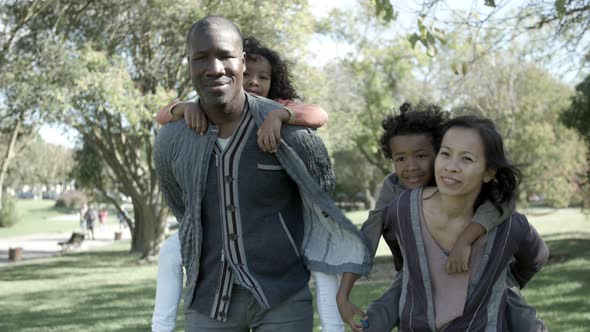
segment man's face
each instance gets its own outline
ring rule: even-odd
[[[241,40],[236,32],[230,28],[214,24],[192,33],[189,42],[189,69],[194,88],[198,93],[201,103],[205,105],[226,105],[242,91],[243,73],[245,69],[245,59],[242,51]]]

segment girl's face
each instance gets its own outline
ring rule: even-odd
[[[246,70],[243,76],[243,87],[245,91],[261,96],[267,97],[269,93],[271,82],[271,74],[272,68],[270,62],[265,58],[261,56],[258,56],[254,59],[246,58]]]
[[[486,166],[485,151],[482,139],[476,130],[467,128],[453,127],[447,131],[443,138],[440,150],[435,161],[435,179],[440,192],[444,194],[455,196],[477,196],[481,190],[482,184],[490,181],[495,176],[495,170]]]
[[[407,189],[414,189],[422,187],[428,184],[432,179],[434,175],[434,164],[435,154],[432,136],[428,134],[411,134],[409,135],[397,135],[392,137],[389,142],[389,147],[392,154],[392,158],[395,171],[403,186]]]

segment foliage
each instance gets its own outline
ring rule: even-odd
[[[585,140],[590,147],[590,74],[580,83],[576,87],[576,93],[571,99],[571,105],[562,112],[559,118],[562,123],[569,128],[575,129]]]
[[[67,183],[70,179],[69,174],[73,165],[72,150],[67,148],[53,144],[46,143],[37,137],[25,146],[21,147],[23,151],[18,154],[9,170],[10,182],[24,184],[42,184],[46,186]]]
[[[55,208],[66,208],[72,210],[76,209],[80,209],[83,205],[88,203],[88,199],[84,193],[79,191],[68,191],[61,194],[58,198],[55,203]]]
[[[19,221],[19,217],[16,208],[14,199],[8,195],[3,195],[2,200],[3,200],[2,204],[2,208],[0,211],[0,227],[11,227]]]
[[[186,67],[186,34],[195,20],[206,15],[220,13],[235,21],[245,34],[253,34],[271,45],[296,56],[304,54],[305,47],[300,47],[311,32],[314,20],[309,14],[306,1],[245,2],[241,1],[198,1],[198,5],[189,0],[179,1],[163,0],[143,2],[52,1],[13,2],[0,10],[3,18],[15,18],[5,27],[11,31],[18,31],[6,45],[12,45],[2,56],[26,70],[9,70],[10,75],[24,77],[15,82],[38,82],[40,91],[47,95],[43,104],[32,98],[24,83],[14,90],[19,93],[18,102],[28,103],[26,109],[39,110],[39,116],[30,119],[49,119],[64,123],[78,131],[87,150],[92,149],[101,171],[91,175],[86,167],[78,167],[75,173],[87,187],[93,187],[120,210],[117,198],[122,194],[132,199],[135,222],[132,226],[132,250],[141,251],[145,256],[155,254],[162,239],[167,211],[163,203],[152,161],[152,142],[158,130],[152,119],[155,111],[175,97],[184,98],[192,89]],[[279,41],[290,39],[289,48]],[[4,81],[9,82],[11,77],[4,75]],[[276,15],[279,8],[282,14]]]

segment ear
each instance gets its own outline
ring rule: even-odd
[[[495,176],[497,172],[497,169],[493,168],[489,168],[484,172],[483,182],[486,183],[490,182]]]

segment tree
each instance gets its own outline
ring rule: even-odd
[[[499,127],[505,140],[508,152],[513,162],[521,166],[524,177],[520,187],[522,201],[532,194],[543,195],[548,203],[557,207],[569,206],[576,191],[577,174],[584,170],[587,150],[577,134],[558,122],[559,113],[567,106],[571,91],[566,85],[554,79],[546,72],[530,64],[523,64],[508,52],[493,62],[482,59],[472,66],[469,75],[460,79],[447,96],[457,104],[471,104],[484,115],[492,119]]]
[[[168,213],[160,193],[152,161],[152,140],[158,129],[152,119],[155,111],[174,97],[183,98],[192,90],[185,62],[186,34],[190,26],[197,18],[214,13],[221,13],[237,22],[245,34],[255,34],[272,45],[283,39],[289,40],[289,48],[296,55],[304,50],[300,43],[311,33],[313,20],[309,14],[306,1],[247,2],[237,1],[199,1],[196,6],[193,1],[154,0],[137,2],[111,2],[54,0],[47,2],[45,7],[27,22],[27,30],[39,32],[35,35],[27,34],[16,44],[21,45],[17,50],[24,54],[41,53],[47,60],[35,62],[32,73],[38,75],[29,81],[44,83],[45,76],[56,79],[55,89],[48,89],[48,96],[60,101],[60,107],[55,113],[57,120],[74,128],[81,134],[84,144],[91,148],[101,161],[102,173],[112,183],[114,188],[132,199],[135,214],[131,249],[142,253],[142,258],[156,254],[163,236],[164,221]],[[45,109],[35,104],[28,108]],[[50,42],[40,46],[39,39]],[[280,8],[282,15],[276,15]]]
[[[322,92],[321,103],[331,108],[330,119],[327,130],[328,141],[333,155],[341,157],[334,160],[335,168],[344,172],[345,168],[338,164],[340,158],[344,162],[353,158],[351,152],[360,155],[364,161],[376,169],[375,171],[367,167],[361,167],[355,176],[370,202],[374,202],[375,196],[384,176],[392,171],[391,164],[381,156],[381,151],[378,145],[382,121],[386,116],[391,114],[405,101],[417,102],[421,99],[428,99],[428,89],[415,89],[420,83],[416,80],[412,71],[425,63],[425,56],[413,51],[403,37],[390,37],[392,25],[374,18],[367,7],[357,13],[346,13],[336,10],[331,13],[329,22],[323,22],[322,31],[335,39],[347,42],[352,46],[352,50],[346,58],[324,68],[325,76],[330,83]],[[336,180],[348,182],[348,179],[341,180],[338,175]],[[340,183],[339,188],[343,188],[345,183]]]
[[[590,0],[566,0],[524,1],[515,6],[509,1],[478,0],[467,10],[459,10],[456,4],[445,0],[419,1],[413,9],[418,18],[417,31],[407,38],[413,46],[418,42],[425,47],[429,55],[436,55],[439,47],[446,43],[444,31],[449,28],[454,30],[459,28],[470,35],[472,46],[475,51],[470,62],[485,55],[505,51],[504,47],[518,40],[523,40],[533,51],[535,59],[553,59],[560,67],[579,72],[590,64],[590,39],[586,33],[590,28]],[[372,0],[375,16],[387,21],[396,20],[399,7],[388,0]],[[494,40],[488,40],[487,32],[494,32]],[[571,59],[578,59],[577,63]]]
[[[9,171],[9,174],[13,183],[15,182],[34,185],[35,184],[41,184],[48,188],[53,185],[65,185],[70,179],[70,173],[73,166],[73,159],[72,150],[58,145],[43,142],[40,137],[36,136],[28,146],[15,158],[14,162]]]
[[[590,76],[587,77],[575,87],[576,93],[571,99],[571,105],[561,113],[559,119],[567,127],[576,130],[578,133],[585,141],[589,151],[590,151]],[[581,183],[581,187],[586,191],[585,207],[590,209],[590,195],[587,193],[590,192],[590,154],[588,152],[586,162],[586,173],[585,180]]]

